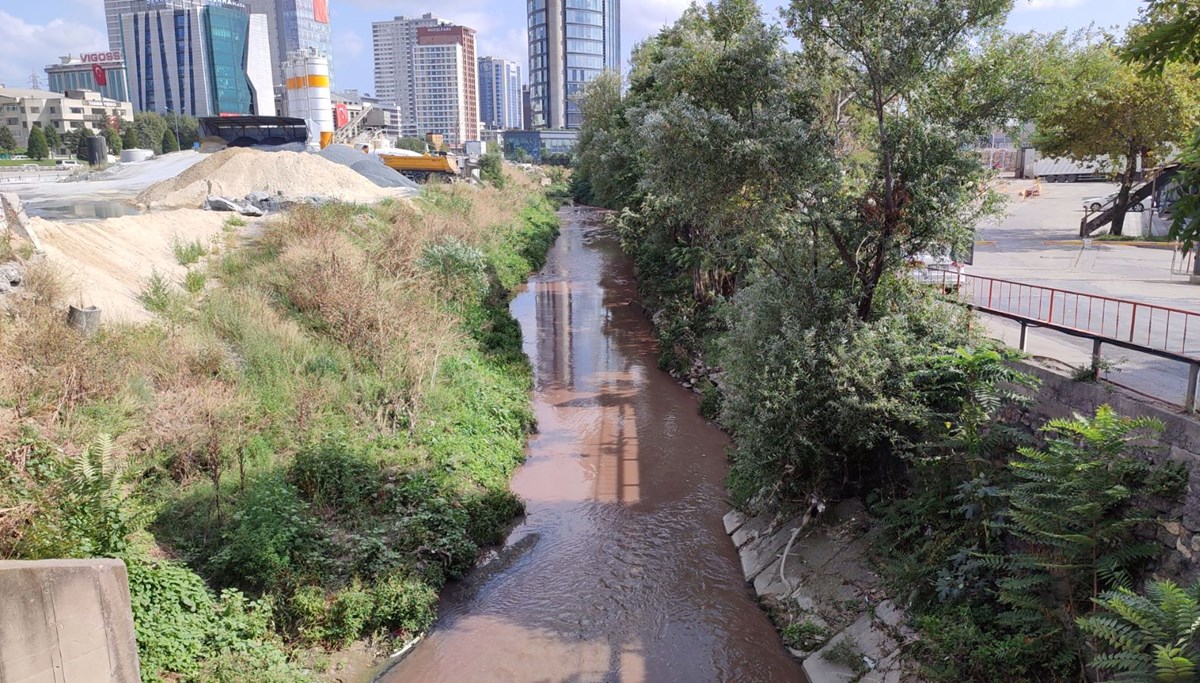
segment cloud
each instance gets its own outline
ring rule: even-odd
[[[92,25],[56,18],[44,24],[29,23],[0,9],[0,81],[11,87],[28,87],[28,80],[35,71],[44,88],[46,80],[44,67],[57,62],[60,56],[107,49],[107,38],[105,33]],[[96,25],[103,27],[102,21]]]
[[[1082,6],[1087,3],[1087,0],[1018,0],[1013,10],[1017,12],[1065,9]]]

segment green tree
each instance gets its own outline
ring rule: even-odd
[[[163,154],[180,151],[179,144],[174,134],[171,130],[166,130],[163,134],[161,145]]]
[[[130,124],[125,126],[125,130],[122,139],[122,149],[137,149],[138,148],[139,141],[137,133],[132,124]]]
[[[940,104],[935,85],[950,68],[952,59],[975,31],[1000,25],[1011,7],[1011,0],[793,0],[787,14],[788,24],[805,47],[802,55],[812,72],[830,74],[833,97],[849,107],[837,109],[832,124],[858,128],[861,137],[851,150],[867,152],[860,164],[844,156],[842,181],[830,187],[837,214],[855,219],[830,221],[824,231],[855,280],[856,314],[860,320],[870,320],[880,283],[906,256],[927,251],[940,252],[968,241],[983,205],[973,201],[982,178],[979,168],[960,153],[965,133],[999,112],[968,108],[951,122],[937,117],[948,109]]]
[[[486,154],[479,158],[480,171],[481,179],[492,184],[497,187],[503,187],[505,183],[505,178],[502,159],[499,155],[491,154]]]
[[[426,153],[427,146],[425,141],[417,138],[405,137],[401,137],[396,142],[396,148],[422,153]]]
[[[93,135],[89,129],[80,128],[76,137],[76,143],[74,148],[75,156],[78,160],[84,161],[88,161],[88,141]]]
[[[1119,45],[1109,36],[1102,42],[1077,48],[1069,57],[1060,71],[1060,81],[1054,85],[1035,121],[1038,127],[1034,143],[1045,155],[1081,160],[1094,157],[1107,157],[1113,165],[1120,188],[1114,204],[1112,234],[1121,235],[1130,193],[1137,180],[1139,165],[1154,165],[1163,160],[1172,145],[1181,144],[1200,119],[1196,110],[1200,102],[1200,87],[1185,68],[1175,65],[1167,66],[1160,75],[1148,73],[1138,66],[1122,62]]]
[[[27,145],[27,153],[30,158],[37,160],[43,160],[49,156],[49,150],[45,136],[40,127],[34,127],[30,132]]]
[[[1183,65],[1193,68],[1200,64],[1200,9],[1193,0],[1151,0],[1142,15],[1139,24],[1132,29],[1126,48],[1126,58],[1142,64],[1149,75],[1166,75],[1171,67]],[[1181,242],[1184,251],[1190,251],[1200,245],[1200,127],[1196,127],[1180,154],[1181,170],[1177,183],[1184,192],[1174,206],[1170,237]],[[1200,276],[1200,260],[1196,261],[1196,274]]]
[[[17,148],[17,143],[10,129],[6,126],[0,126],[0,150],[11,152]]]
[[[59,153],[59,152],[62,147],[62,142],[56,129],[52,126],[43,129],[51,155]]]
[[[123,148],[123,141],[120,135],[115,128],[108,126],[102,131],[102,135],[104,136],[109,154],[119,155]]]
[[[134,115],[133,127],[136,131],[138,141],[137,148],[153,150],[157,155],[163,152],[162,146],[165,132],[169,129],[163,116],[155,112],[139,112]]]

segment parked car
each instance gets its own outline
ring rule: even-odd
[[[79,167],[84,165],[80,161],[73,159],[61,159],[56,161],[56,166],[63,167]]]
[[[1092,197],[1085,197],[1082,201],[1082,206],[1085,211],[1097,212],[1108,208],[1117,198],[1119,193],[1112,193],[1104,196]],[[1145,208],[1144,203],[1139,201],[1128,208],[1135,212],[1142,212]]]

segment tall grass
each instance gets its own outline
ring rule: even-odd
[[[238,588],[270,599],[276,634],[297,645],[339,646],[362,635],[404,639],[431,623],[436,589],[471,566],[481,545],[497,541],[520,504],[507,490],[508,477],[521,460],[529,412],[530,373],[521,351],[519,331],[507,311],[508,292],[538,265],[556,229],[552,209],[517,179],[502,189],[431,187],[417,203],[393,202],[370,208],[347,206],[302,207],[268,223],[260,239],[217,256],[205,276],[195,269],[181,286],[158,272],[145,282],[141,301],[160,316],[152,324],[107,326],[93,338],[66,329],[60,307],[70,291],[54,274],[31,271],[28,292],[0,322],[0,418],[11,412],[21,427],[0,426],[0,509],[22,509],[31,493],[10,483],[28,480],[26,452],[54,459],[103,433],[114,434],[118,452],[127,454],[129,504],[142,525],[132,535],[133,556],[177,557],[215,589]],[[173,664],[171,636],[163,636],[151,661],[164,673],[190,674],[203,664],[203,651]],[[193,244],[177,260],[200,259]],[[139,611],[138,622],[155,623],[158,617]]]

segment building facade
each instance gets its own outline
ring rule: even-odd
[[[413,57],[417,42],[417,30],[449,24],[431,14],[413,18],[400,16],[388,21],[372,23],[372,38],[374,73],[374,96],[382,101],[394,103],[398,112],[402,127],[405,122],[415,126],[416,108],[413,86],[414,68]]]
[[[528,13],[530,116],[533,128],[572,129],[580,127],[581,114],[573,99],[588,83],[605,70],[620,71],[620,0],[528,0]]]
[[[251,14],[263,14],[267,23],[267,42],[269,46],[273,85],[282,87],[284,83],[282,66],[291,54],[298,52],[314,52],[327,60],[329,66],[331,85],[334,77],[334,65],[328,0],[243,0]]]
[[[35,128],[54,129],[61,139],[74,130],[85,129],[94,134],[101,132],[108,124],[133,120],[134,110],[130,102],[105,98],[99,92],[84,90],[68,90],[64,92],[0,88],[0,124],[8,128],[20,146],[26,146],[31,131]]]
[[[131,100],[137,110],[205,116],[228,114],[275,115],[275,106],[266,17],[249,13],[245,5],[231,0],[210,0],[201,6],[187,0],[160,0],[156,2],[144,2],[119,17],[119,29],[126,61]]]
[[[516,62],[492,57],[482,57],[478,63],[479,103],[481,121],[486,128],[495,130],[516,129],[522,126],[522,94],[520,66]]]
[[[442,25],[419,28],[412,58],[413,72],[412,85],[415,115],[411,122],[402,120],[401,127],[405,137],[416,137],[434,133],[443,135],[447,144],[457,147],[469,140],[479,140],[479,116],[475,30],[462,26]]]
[[[60,63],[44,67],[48,77],[48,90],[54,92],[64,92],[68,90],[87,90],[97,92],[105,98],[122,101],[129,101],[129,96],[126,71],[124,62],[119,51],[84,53],[77,57],[65,56],[60,58]],[[98,70],[104,84],[97,81]]]

